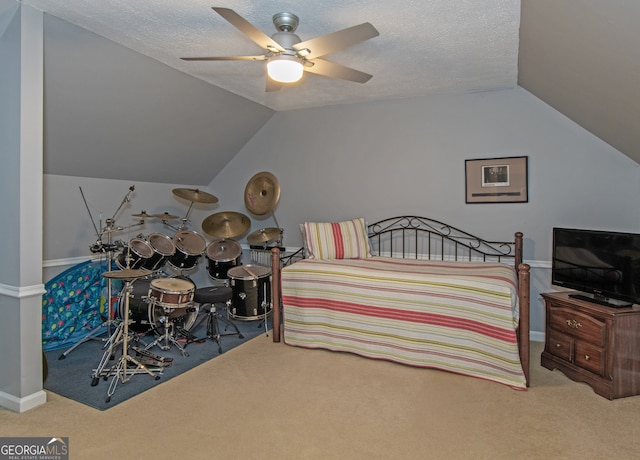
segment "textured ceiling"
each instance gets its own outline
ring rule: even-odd
[[[239,0],[227,0],[218,4],[203,0],[178,1],[172,0],[22,0],[22,4],[29,5],[79,26],[188,74],[276,110],[409,97],[433,93],[479,91],[514,87],[517,83],[518,47],[520,0],[470,0],[453,2],[449,0],[326,0],[278,1],[262,2]],[[265,92],[264,62],[245,61],[189,62],[179,59],[188,56],[260,55],[260,48],[211,9],[212,5],[231,8],[269,36],[276,32],[271,17],[278,12],[292,12],[301,19],[296,34],[305,40],[369,21],[379,30],[380,36],[326,57],[325,59],[372,74],[373,78],[365,85],[308,74],[300,83],[277,92]]]

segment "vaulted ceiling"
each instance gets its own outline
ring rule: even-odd
[[[446,0],[384,0],[271,1],[267,3],[242,0],[229,0],[217,5],[204,0],[177,2],[170,0],[103,1],[79,0],[22,0],[23,4],[32,6],[108,39],[138,53],[243,98],[231,99],[221,92],[225,104],[242,104],[244,98],[270,111],[427,95],[435,93],[481,91],[511,88],[519,84],[640,164],[640,97],[640,35],[634,30],[640,16],[640,2],[588,0],[481,0],[461,2]],[[380,32],[379,36],[329,55],[325,59],[374,75],[372,79],[363,84],[307,74],[301,82],[278,91],[266,92],[264,62],[246,61],[187,62],[179,58],[189,56],[256,55],[261,49],[236,28],[212,10],[212,6],[231,8],[260,30],[271,36],[275,31],[271,16],[281,12],[292,12],[301,19],[296,34],[306,40],[368,21]],[[258,118],[253,127],[239,124],[234,129],[256,129]]]

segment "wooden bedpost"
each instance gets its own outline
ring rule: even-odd
[[[272,330],[273,338],[273,342],[280,342],[280,327],[281,321],[280,298],[280,253],[279,248],[275,247],[271,251],[272,282],[271,289],[272,315],[272,320],[273,326]]]
[[[520,315],[518,329],[518,342],[520,358],[527,385],[529,387],[530,379],[529,375],[530,371],[530,265],[523,263],[523,232],[516,232],[514,242],[514,254],[515,268],[517,276],[519,305]]]
[[[520,358],[527,386],[530,386],[530,266],[522,262],[518,268],[518,291],[520,315],[518,331]]]

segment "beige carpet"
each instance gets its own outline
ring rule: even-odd
[[[612,401],[605,400],[583,384],[573,382],[557,371],[552,372],[539,367],[540,343],[532,344],[532,387],[524,393],[501,385],[438,371],[412,368],[328,351],[300,349],[274,343],[263,335],[221,356],[107,411],[99,411],[50,393],[48,403],[19,415],[0,408],[0,436],[26,436],[69,437],[71,459],[358,459],[640,459],[640,396]],[[144,374],[132,378],[148,378]]]

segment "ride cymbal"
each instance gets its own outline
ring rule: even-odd
[[[172,190],[173,194],[181,198],[185,199],[189,201],[201,203],[218,203],[218,198],[206,192],[196,189],[181,188],[177,188]]]
[[[247,238],[248,243],[252,245],[256,245],[270,242],[276,240],[280,237],[281,233],[281,229],[277,228],[265,228],[252,232]]]
[[[232,238],[245,232],[250,226],[250,220],[245,214],[230,211],[213,214],[204,219],[202,226],[204,232],[211,236],[219,238]]]
[[[245,205],[249,211],[256,215],[262,215],[266,214],[274,209],[278,202],[280,197],[280,187],[277,179],[271,172],[260,172],[253,176],[246,185],[244,197]]]

